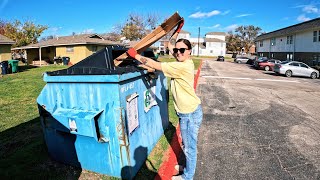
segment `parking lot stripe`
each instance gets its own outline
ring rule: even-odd
[[[268,79],[255,79],[253,80],[264,81],[276,81],[283,82],[287,82],[300,83],[299,81],[286,80],[282,80]]]
[[[227,77],[211,76],[205,75],[201,77],[208,78],[224,79],[242,80],[251,80],[264,81],[268,81],[283,82],[289,82],[296,83],[300,83],[300,81],[291,80],[287,80],[273,79],[257,79],[249,78],[233,77]]]

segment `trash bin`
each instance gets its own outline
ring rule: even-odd
[[[128,50],[121,46],[109,46],[101,50],[66,69],[45,73],[43,78],[46,84],[37,99],[39,113],[45,140],[49,154],[55,160],[106,175],[126,179],[132,179],[144,163],[148,155],[152,150],[168,125],[168,95],[167,80],[162,72],[149,73],[137,66],[138,62],[132,59],[125,60],[119,66],[115,67],[113,59]]]
[[[63,65],[68,65],[68,64],[70,60],[70,58],[68,57],[62,57]]]
[[[8,61],[11,67],[11,72],[14,73],[18,72],[18,66],[19,60],[10,60]]]
[[[3,75],[8,74],[8,61],[2,61],[1,63],[0,61],[1,71],[2,71],[1,74]]]

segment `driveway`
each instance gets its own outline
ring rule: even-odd
[[[204,117],[199,136],[198,155],[198,161],[195,179],[246,179],[320,179],[320,79],[296,78],[289,78],[276,75],[270,72],[258,71],[245,64],[239,64],[228,62],[221,62],[206,60],[203,64],[197,92],[201,96],[204,112]]]

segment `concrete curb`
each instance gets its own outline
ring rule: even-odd
[[[176,128],[176,131],[174,136],[167,151],[164,153],[167,158],[166,160],[162,162],[158,171],[158,173],[155,178],[155,180],[170,180],[172,176],[177,174],[178,173],[174,168],[175,165],[178,164],[178,160],[177,157],[179,157],[181,152],[180,153],[182,142],[182,140],[180,134],[180,130],[179,123]],[[203,60],[201,60],[201,62],[197,70],[194,81],[194,90],[195,88],[195,91],[198,84],[198,80],[203,62]]]

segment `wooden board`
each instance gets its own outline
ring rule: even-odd
[[[132,47],[135,49],[136,49],[139,54],[141,53],[157,41],[163,37],[168,33],[175,27],[178,25],[178,24],[182,19],[178,13],[176,12],[169,18],[154,30],[143,38],[136,44]],[[118,66],[124,60],[128,57],[126,53],[123,53],[123,54],[116,58],[114,61],[115,66]]]

